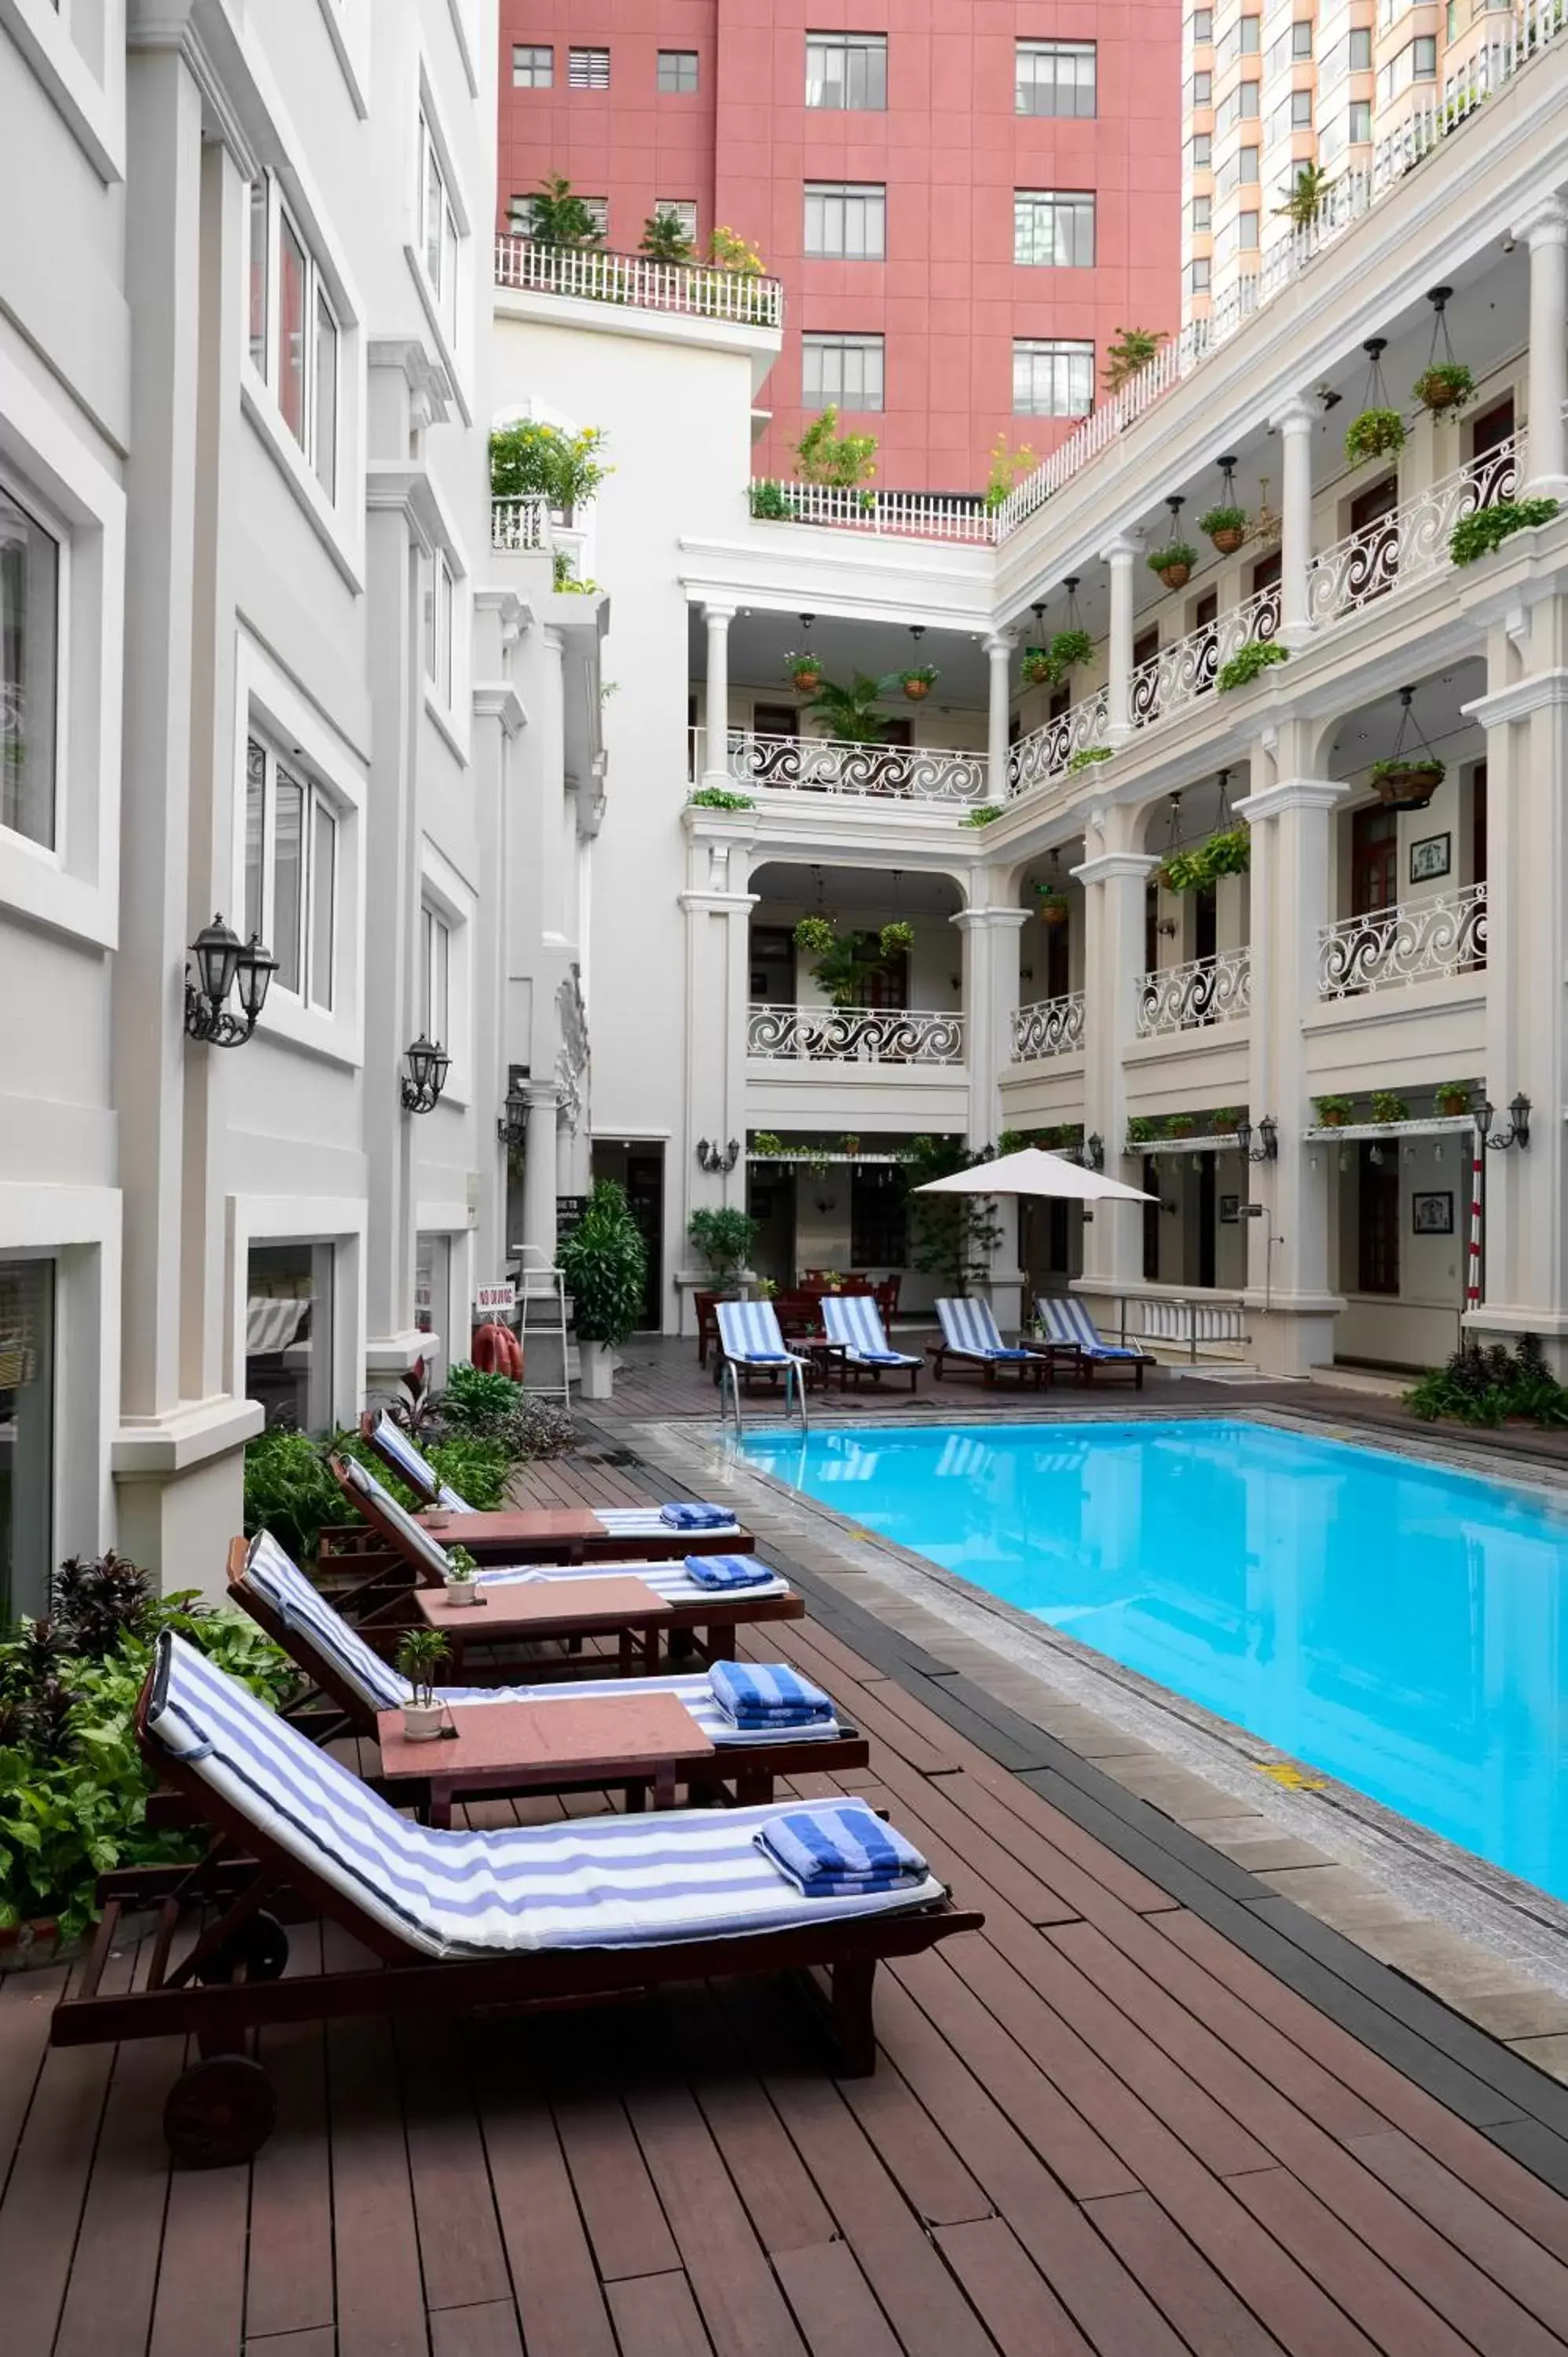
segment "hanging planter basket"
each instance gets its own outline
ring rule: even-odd
[[[1197,551],[1188,544],[1174,541],[1165,547],[1150,553],[1147,560],[1149,567],[1166,588],[1176,590],[1187,586],[1197,561]]]
[[[920,702],[928,697],[936,683],[937,674],[933,668],[910,670],[901,674],[901,684],[905,697],[911,702]]]
[[[1058,683],[1058,675],[1052,654],[1046,648],[1033,647],[1026,650],[1022,658],[1020,676],[1024,685],[1055,687]]]
[[[1382,762],[1375,766],[1369,780],[1380,802],[1391,808],[1414,811],[1427,807],[1445,775],[1445,765],[1439,760],[1414,758],[1405,760]]]
[[[1049,888],[1044,888],[1039,891],[1036,913],[1042,924],[1054,929],[1068,922],[1069,912],[1068,904],[1064,896]]]
[[[1232,504],[1225,504],[1211,510],[1198,520],[1199,529],[1206,533],[1215,550],[1221,554],[1232,554],[1242,548],[1249,536],[1249,521],[1244,511]]]
[[[1444,363],[1430,366],[1417,381],[1413,388],[1415,397],[1428,412],[1436,414],[1457,409],[1472,395],[1474,382],[1471,371],[1461,364]]]

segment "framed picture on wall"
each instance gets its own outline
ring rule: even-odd
[[[1412,841],[1410,850],[1410,881],[1413,884],[1439,878],[1449,875],[1451,866],[1451,834],[1446,832]]]
[[[1452,1191],[1413,1192],[1412,1199],[1412,1225],[1413,1233],[1423,1235],[1451,1235],[1454,1232],[1454,1195]]]
[[[1240,1223],[1240,1196],[1235,1194],[1224,1194],[1219,1197],[1219,1215],[1221,1223]]]

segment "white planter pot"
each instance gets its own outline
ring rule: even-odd
[[[583,1341],[579,1343],[580,1363],[580,1394],[583,1398],[590,1400],[608,1400],[613,1394],[613,1372],[616,1357],[613,1346],[601,1342]]]
[[[437,1703],[427,1706],[405,1703],[403,1708],[403,1730],[406,1738],[414,1741],[436,1739],[441,1736],[445,1715],[444,1706]]]
[[[477,1581],[473,1579],[462,1580],[448,1578],[444,1582],[445,1598],[448,1605],[455,1608],[475,1606],[479,1600],[479,1592]]]

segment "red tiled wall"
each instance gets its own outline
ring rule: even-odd
[[[655,198],[696,197],[703,240],[718,221],[750,237],[787,288],[786,349],[760,398],[775,420],[755,453],[758,474],[790,472],[789,447],[801,431],[799,338],[801,328],[880,332],[885,337],[886,409],[844,421],[879,436],[878,482],[892,489],[978,489],[998,432],[1045,455],[1071,427],[1057,421],[1011,415],[1011,346],[1014,336],[1092,338],[1100,352],[1121,326],[1178,326],[1180,5],[1173,0],[501,0],[500,212],[547,169],[564,169],[580,192],[610,197],[610,244],[633,249]],[[887,261],[881,264],[802,260],[803,182],[809,179],[883,181],[887,187]],[[888,111],[879,113],[807,110],[803,103],[806,27],[887,32]],[[1012,261],[1014,188],[1095,190],[1098,264],[1091,271],[1018,269]],[[1017,117],[1014,111],[1014,40],[1052,37],[1097,42],[1099,116],[1090,121]],[[512,90],[511,44],[553,41],[557,81],[550,93]],[[568,44],[607,45],[613,53],[608,93],[565,90]],[[655,85],[659,48],[697,48],[702,61],[696,96],[660,95]]]

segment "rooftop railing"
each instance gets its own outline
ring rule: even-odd
[[[779,327],[782,317],[782,286],[777,279],[720,265],[668,263],[642,255],[552,244],[516,235],[497,238],[494,276],[499,286],[621,305],[661,312],[768,328]]]

